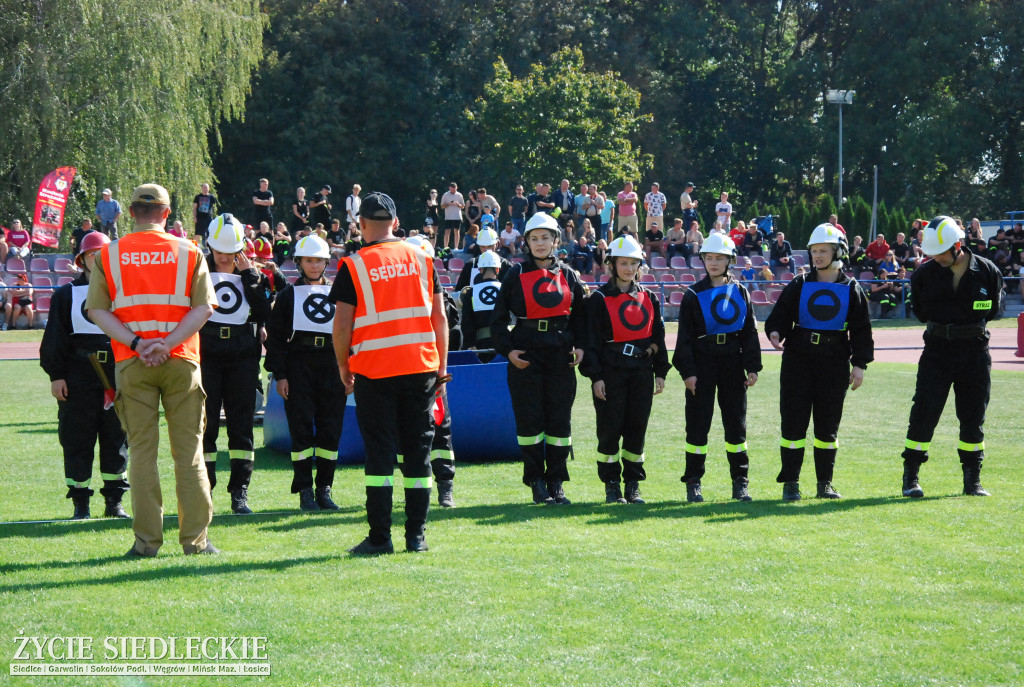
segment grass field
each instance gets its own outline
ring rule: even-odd
[[[129,523],[109,520],[0,525],[0,681],[23,684],[245,684],[253,678],[9,678],[15,636],[88,635],[101,647],[104,636],[265,636],[273,672],[266,684],[560,685],[799,684],[882,685],[1024,683],[1024,555],[1020,433],[1024,388],[1019,373],[994,372],[983,481],[993,498],[962,498],[951,405],[933,441],[933,457],[921,474],[927,498],[913,502],[899,497],[902,445],[916,368],[908,365],[874,364],[847,403],[835,480],[844,500],[781,503],[778,470],[778,357],[768,355],[760,383],[750,392],[751,504],[732,503],[719,422],[713,429],[704,504],[685,504],[682,445],[682,384],[676,374],[655,404],[647,451],[646,505],[605,505],[596,472],[593,409],[583,384],[574,411],[575,460],[567,490],[572,507],[530,506],[518,462],[458,466],[455,510],[432,509],[428,532],[430,553],[357,560],[344,552],[366,534],[360,469],[339,469],[335,487],[341,513],[301,515],[289,490],[289,458],[259,450],[250,503],[256,510],[287,513],[235,517],[223,489],[217,489],[211,539],[226,552],[218,557],[182,557],[173,518],[166,521],[167,544],[156,560],[122,560],[132,540]],[[54,408],[44,375],[33,362],[0,363],[5,386],[0,398],[0,521],[68,518]],[[175,510],[169,458],[163,461],[168,512]],[[813,493],[813,466],[808,459],[803,487]]]

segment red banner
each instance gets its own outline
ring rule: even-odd
[[[32,228],[32,242],[52,248],[57,246],[64,219],[65,210],[72,182],[77,170],[73,167],[61,167],[46,175],[39,186]]]

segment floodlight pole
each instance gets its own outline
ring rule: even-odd
[[[852,104],[853,98],[855,91],[849,90],[842,90],[828,89],[826,96],[827,102],[831,104],[837,104],[839,109],[839,129],[838,152],[838,185],[837,208],[841,208],[843,204],[843,195],[842,191],[843,177],[843,113],[842,106]]]

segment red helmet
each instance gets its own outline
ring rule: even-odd
[[[79,254],[75,257],[75,264],[80,268],[84,268],[84,257],[87,253],[99,250],[104,246],[110,243],[110,239],[105,233],[97,231],[91,231],[85,235],[81,241]]]
[[[273,257],[272,247],[269,241],[264,238],[260,237],[256,239],[254,246],[256,253],[256,257],[261,260],[271,260]]]
[[[247,259],[252,259],[256,258],[256,251],[253,243],[250,239],[246,238],[244,241],[243,253]]]

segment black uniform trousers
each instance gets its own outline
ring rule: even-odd
[[[781,469],[776,482],[798,481],[803,461],[807,430],[812,414],[814,422],[814,456],[817,481],[831,481],[836,457],[838,429],[841,421],[844,401],[849,384],[850,366],[848,358],[841,356],[813,356],[786,351],[783,355],[780,378],[781,442]]]
[[[596,416],[596,429],[598,441],[598,474],[602,482],[633,481],[645,480],[644,459],[645,438],[653,401],[654,374],[650,366],[635,368],[614,367],[605,365],[602,369],[606,400],[593,397]]]
[[[746,420],[747,402],[745,381],[746,376],[738,350],[734,355],[695,355],[698,371],[695,393],[685,392],[686,464],[682,482],[698,481],[704,476],[709,434],[713,417],[716,392],[721,415],[731,480],[747,479],[749,464],[746,442]]]
[[[395,464],[397,455],[402,455],[401,469],[405,488],[406,538],[423,534],[429,507],[431,488],[431,473],[430,454],[434,431],[432,415],[436,384],[436,373],[419,373],[375,379],[356,374],[354,387],[357,417],[366,452],[365,468],[369,537],[372,543],[379,545],[390,539]]]
[[[950,341],[928,337],[919,362],[915,391],[903,457],[907,460],[922,463],[927,462],[929,445],[946,402],[950,388],[954,391],[956,413],[960,426],[958,451],[961,463],[966,466],[980,466],[984,456],[984,433],[983,426],[991,389],[991,358],[987,342],[975,341]]]
[[[525,370],[508,363],[507,378],[517,429],[517,436],[524,464],[523,482],[528,485],[542,479],[548,482],[569,481],[567,465],[571,444],[571,412],[576,393],[576,369],[570,365],[570,350],[560,348],[530,350],[524,357],[531,363]]]
[[[254,464],[253,418],[257,391],[253,382],[259,378],[260,353],[257,348],[254,353],[241,352],[236,356],[203,355],[201,361],[202,385],[207,394],[206,405],[206,425],[203,436],[203,448],[211,491],[216,486],[216,459],[220,412],[222,405],[225,413],[231,471],[227,491],[232,492],[249,486]]]
[[[128,452],[125,434],[114,409],[104,410],[104,388],[88,363],[78,363],[85,368],[67,375],[67,401],[58,401],[58,436],[63,450],[65,476],[68,487],[67,498],[90,497],[94,492],[90,487],[94,451],[98,438],[100,471],[103,483],[100,493],[105,496],[120,496],[130,488],[127,479]],[[108,376],[113,379],[112,371]]]
[[[332,486],[334,477],[346,403],[346,396],[333,350],[329,348],[293,348],[289,353],[288,375],[289,398],[284,402],[292,446],[293,479],[290,492],[295,493],[314,486],[313,469],[315,461],[316,469],[315,487],[320,488]]]
[[[447,386],[445,385],[440,393],[441,401],[444,412],[442,423],[437,423],[435,415],[435,405],[431,406],[431,418],[434,425],[434,433],[431,445],[430,460],[434,480],[453,480],[455,475],[454,455],[451,430],[451,415],[447,397]],[[401,465],[404,461],[404,454],[398,453],[397,462]],[[435,391],[435,404],[436,404],[437,395]]]

